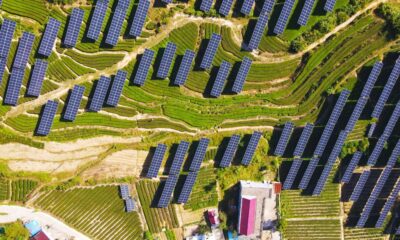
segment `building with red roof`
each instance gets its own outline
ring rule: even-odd
[[[242,195],[239,210],[240,208],[239,217],[239,234],[248,236],[254,234],[255,227],[257,199],[255,196],[243,196]]]

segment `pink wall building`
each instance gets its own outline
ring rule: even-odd
[[[241,199],[241,203],[239,219],[239,234],[242,235],[251,235],[254,233],[255,225],[256,214],[257,200],[255,196],[242,196]]]

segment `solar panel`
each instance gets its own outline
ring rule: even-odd
[[[254,155],[255,151],[257,147],[262,134],[261,132],[255,131],[252,135],[251,137],[248,145],[245,152],[241,163],[246,166],[248,166],[250,163]]]
[[[105,18],[108,7],[109,0],[98,0],[96,3],[92,17],[87,34],[87,37],[91,39],[96,41],[98,38],[100,34],[104,19]]]
[[[380,215],[375,225],[375,228],[381,228],[383,225],[388,214],[390,210],[394,204],[397,198],[400,191],[400,181],[397,181],[394,188],[391,192],[385,204],[380,213]],[[399,234],[400,233],[398,229],[395,234]]]
[[[160,198],[158,202],[158,203],[157,207],[162,208],[163,208],[167,207],[169,203],[173,192],[175,187],[178,180],[179,175],[170,175],[166,181]]]
[[[261,10],[261,13],[259,13],[263,15],[265,14],[270,15],[271,11],[272,12],[274,4],[275,4],[275,0],[265,0]]]
[[[160,0],[163,2],[167,4],[170,3],[172,3],[172,0]]]
[[[141,35],[143,26],[145,22],[148,10],[150,6],[150,1],[146,0],[140,0],[133,20],[131,28],[129,33],[131,36],[138,37]]]
[[[219,68],[215,81],[211,90],[211,91],[210,95],[214,97],[219,97],[221,94],[222,93],[225,81],[226,80],[228,76],[232,66],[229,62],[223,60]]]
[[[66,109],[63,116],[63,119],[70,121],[74,121],[76,117],[78,110],[80,106],[83,94],[84,94],[85,88],[84,86],[75,85],[71,92]]]
[[[252,8],[255,1],[256,0],[242,0],[244,1],[240,10],[240,12],[244,14],[245,15],[249,15],[250,12]]]
[[[193,60],[195,56],[195,54],[194,52],[190,50],[186,50],[186,51],[183,57],[174,81],[174,84],[179,86],[184,85],[187,79]]]
[[[325,4],[324,9],[325,11],[329,12],[333,11],[336,1],[337,0],[327,0]]]
[[[18,48],[15,56],[12,68],[16,68],[25,69],[26,65],[27,65],[28,61],[32,48],[35,37],[32,33],[24,32],[19,42]]]
[[[153,59],[154,53],[154,51],[153,50],[145,49],[145,50],[140,61],[140,63],[134,78],[134,84],[141,86],[145,84],[144,83],[148,75],[149,70]]]
[[[231,163],[236,152],[237,148],[239,144],[240,139],[240,135],[235,134],[234,136],[233,134],[229,141],[228,145],[225,151],[219,166],[222,168],[229,167],[229,166]]]
[[[393,150],[389,159],[386,166],[391,166],[393,167],[396,163],[397,160],[400,155],[400,141],[398,141],[394,149]]]
[[[104,101],[106,97],[111,80],[109,77],[101,76],[97,83],[89,108],[90,111],[99,112],[103,105],[104,105]]]
[[[135,210],[135,206],[134,202],[132,198],[127,198],[129,199],[125,199],[126,211],[127,212],[133,212]]]
[[[176,44],[169,42],[166,47],[161,60],[159,68],[157,72],[157,77],[162,78],[166,78],[168,75],[172,62],[174,56],[177,48]]]
[[[285,124],[281,135],[274,153],[274,155],[278,156],[282,156],[283,155],[287,145],[290,137],[294,128],[294,124],[291,122],[286,122]]]
[[[111,21],[110,28],[109,28],[105,42],[110,45],[114,46],[117,45],[118,39],[120,35],[124,20],[125,20],[126,13],[129,6],[130,2],[129,0],[119,0],[118,2]]]
[[[189,142],[183,141],[181,141],[178,147],[173,160],[169,173],[171,175],[179,174],[187,151],[189,147]]]
[[[45,136],[49,134],[53,123],[56,112],[57,112],[58,102],[50,100],[49,100],[44,107],[44,109],[40,118],[40,120],[36,133],[39,135]]]
[[[40,54],[47,57],[50,56],[51,53],[54,46],[55,41],[57,37],[58,32],[61,25],[61,22],[53,18],[49,18],[48,22],[41,41],[38,52]]]
[[[25,72],[25,69],[22,69],[14,68],[11,73],[11,76],[8,83],[4,100],[4,103],[10,105],[17,105],[18,100],[20,91]]]
[[[0,57],[0,84],[2,83],[2,79],[4,74],[5,68],[7,63],[7,59],[5,58]]]
[[[293,160],[291,167],[283,185],[283,189],[286,190],[291,189],[294,181],[297,175],[298,171],[300,168],[302,161],[302,160],[297,158]]]
[[[198,173],[199,172],[189,172],[185,180],[182,190],[180,194],[177,202],[180,203],[186,203],[188,200],[191,193],[197,177]]]
[[[317,157],[313,157],[309,162],[309,163],[305,172],[303,176],[299,185],[299,188],[304,190],[305,189],[307,188],[310,180],[318,164],[319,160],[319,158]]]
[[[238,72],[233,85],[232,90],[232,91],[236,93],[240,93],[242,90],[248,74],[250,70],[252,64],[252,60],[250,58],[246,57],[244,57],[239,68]]]
[[[129,185],[125,184],[123,184],[119,186],[121,198],[123,199],[127,199],[131,196],[130,192]]]
[[[107,105],[112,106],[117,106],[121,96],[125,81],[127,77],[127,72],[122,70],[118,70],[116,75],[112,83],[110,92],[106,102]]]
[[[362,191],[367,181],[370,174],[370,172],[369,170],[365,170],[361,175],[350,197],[350,199],[351,201],[356,202],[361,194]]]
[[[146,177],[149,178],[153,178],[157,177],[160,167],[165,155],[167,147],[165,144],[158,144],[158,145],[152,158]]]
[[[361,94],[361,97],[369,98],[371,91],[383,67],[383,63],[381,62],[376,62],[373,67],[370,73],[366,83]]]
[[[201,10],[207,13],[210,11],[213,1],[211,0],[202,0],[201,4],[200,5],[200,10]]]
[[[68,47],[75,47],[76,44],[78,39],[79,34],[83,20],[84,16],[84,10],[78,8],[74,8],[71,13],[64,41],[64,45]]]
[[[352,114],[349,119],[345,129],[347,132],[351,132],[353,130],[356,123],[360,117],[363,111],[368,100],[367,98],[360,98],[357,102]]]
[[[367,164],[371,166],[371,165],[375,165],[376,162],[382,151],[384,147],[386,142],[385,138],[381,138],[383,137],[379,138],[370,156],[369,156]]]
[[[220,14],[226,16],[228,15],[232,6],[233,2],[233,0],[222,0],[221,7],[220,5],[219,12]]]
[[[8,19],[4,19],[3,23],[0,30],[0,57],[3,58],[7,58],[9,53],[10,48],[12,39],[13,37],[16,26],[16,22],[12,21]]]
[[[221,41],[221,36],[215,33],[213,33],[205,51],[205,53],[201,62],[200,67],[203,69],[209,69],[211,66],[217,50],[219,45]]]
[[[206,138],[201,138],[198,145],[194,156],[189,169],[191,171],[197,171],[200,169],[201,165],[202,162],[205,156],[207,149],[210,140]]]
[[[394,128],[395,127],[400,116],[400,100],[396,105],[396,106],[386,126],[382,135],[385,139],[388,139],[392,133]]]
[[[344,183],[349,183],[349,182],[354,171],[360,160],[362,156],[362,152],[357,151],[353,156],[343,176],[342,177],[341,182]]]
[[[285,28],[291,12],[295,2],[295,0],[288,0],[284,2],[284,5],[281,12],[276,25],[273,32],[278,35],[282,34]]]
[[[308,123],[304,128],[301,135],[299,140],[294,151],[294,156],[299,157],[301,157],[302,156],[308,142],[313,130],[314,126],[313,124]]]
[[[314,0],[305,0],[304,6],[303,7],[299,18],[297,22],[299,25],[303,26],[307,24],[308,20],[314,5]]]
[[[39,96],[41,91],[42,85],[48,66],[48,62],[45,61],[40,59],[37,59],[33,67],[33,70],[27,91],[27,95],[32,96],[38,97]]]
[[[249,41],[248,48],[249,50],[253,50],[258,48],[260,42],[265,30],[268,20],[269,15],[265,14],[266,15],[260,15],[254,29],[250,39]]]
[[[376,123],[372,123],[369,128],[367,136],[369,137],[367,138],[371,138],[372,137],[374,132],[376,128]]]
[[[375,107],[371,116],[375,118],[379,119],[384,107],[384,106],[388,99],[391,93],[394,86],[395,86],[396,82],[400,75],[400,56],[396,61],[396,63],[392,70],[388,80],[384,87],[384,88],[380,96],[378,101],[375,106]]]

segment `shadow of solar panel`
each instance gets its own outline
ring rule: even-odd
[[[165,144],[158,144],[158,145],[154,154],[151,161],[150,166],[146,175],[147,178],[153,178],[157,177],[160,167],[165,155],[167,147]]]
[[[274,153],[274,155],[278,156],[282,156],[284,153],[290,137],[292,133],[294,128],[294,124],[291,122],[286,122],[285,124],[281,135]]]
[[[122,1],[118,1],[118,3],[114,12],[111,22],[110,28],[109,28],[105,42],[110,45],[114,46],[117,45],[118,39],[121,33],[122,26],[125,19],[126,13],[129,6],[129,1],[124,0]]]
[[[258,48],[260,42],[265,30],[268,20],[269,15],[265,15],[267,14],[263,15],[260,15],[260,16],[256,24],[250,39],[249,41],[248,48],[249,50],[253,50]]]
[[[26,65],[27,65],[30,54],[32,50],[33,44],[35,37],[32,33],[24,32],[19,42],[18,48],[15,56],[12,68],[16,68],[25,69]]]
[[[109,0],[100,0],[96,2],[95,10],[94,10],[87,34],[87,37],[95,41],[97,40],[100,34],[104,19],[105,18],[108,7]]]
[[[186,177],[182,190],[180,194],[177,202],[180,203],[186,203],[188,200],[192,191],[194,184],[195,184],[198,173],[199,172],[189,172],[187,176]]]
[[[350,200],[354,202],[356,202],[358,199],[367,181],[370,174],[370,172],[369,170],[365,170],[361,175],[350,197]]]
[[[53,18],[49,18],[49,20],[46,26],[46,28],[41,41],[38,52],[40,54],[47,57],[50,56],[51,53],[54,46],[54,44],[61,24],[62,23],[57,20]]]
[[[220,14],[226,16],[228,15],[232,6],[233,2],[233,0],[222,0],[221,7],[220,5],[219,12]]]
[[[228,145],[224,153],[221,161],[219,166],[222,168],[229,167],[229,166],[231,163],[237,150],[237,148],[239,144],[240,139],[240,135],[235,134],[234,136],[233,134],[229,141]]]
[[[0,83],[1,85],[4,74],[5,68],[7,63],[7,59],[5,58],[0,57]]]
[[[154,51],[153,50],[145,49],[145,50],[140,61],[140,63],[133,82],[135,82],[133,83],[140,86],[144,85],[146,79],[148,75],[149,69],[153,60],[154,55]]]
[[[121,96],[125,81],[127,77],[127,72],[122,70],[118,70],[116,75],[113,80],[111,88],[106,104],[110,106],[117,106],[119,102]]]
[[[211,90],[211,91],[210,95],[214,97],[219,97],[221,94],[226,80],[232,67],[232,66],[229,62],[225,61],[222,61],[221,65],[217,74],[215,81]]]
[[[45,136],[49,134],[54,120],[55,115],[57,111],[58,103],[55,101],[49,100],[44,107],[44,109],[40,118],[40,120],[36,133],[39,135]]]
[[[210,39],[206,49],[205,53],[201,62],[200,67],[203,69],[209,69],[211,66],[217,50],[219,45],[221,41],[221,36],[215,33],[213,33]]]
[[[389,212],[393,206],[397,198],[400,191],[400,181],[398,180],[393,189],[385,204],[380,213],[380,215],[375,225],[375,228],[379,228],[383,227],[383,225],[387,216]],[[398,229],[396,232],[397,236],[400,232]]]
[[[252,60],[250,58],[246,57],[244,57],[240,66],[236,77],[232,88],[232,91],[236,93],[240,93],[242,90],[248,74],[250,70],[252,64]]]
[[[119,186],[121,198],[123,199],[127,199],[131,196],[129,186],[127,184],[123,184]]]
[[[150,7],[150,1],[146,0],[140,0],[135,14],[131,28],[129,33],[131,36],[138,37],[141,35],[143,26],[145,22],[149,7]]]
[[[99,82],[98,80],[97,85],[90,104],[89,109],[90,111],[94,111],[95,112],[100,111],[100,110],[103,106],[110,83],[111,79],[109,77],[101,76]]]
[[[33,70],[29,84],[27,92],[27,95],[32,96],[38,97],[40,94],[43,82],[48,66],[48,62],[45,61],[40,59],[37,59],[33,67]]]
[[[302,156],[306,146],[312,133],[314,126],[313,124],[308,123],[304,128],[301,135],[299,140],[294,151],[294,156],[296,157],[300,157]]]
[[[294,0],[288,0],[284,2],[284,5],[281,12],[276,25],[273,32],[278,35],[282,34],[284,31],[289,18],[291,12],[295,2]]]
[[[264,14],[270,15],[271,11],[272,12],[274,4],[275,4],[275,0],[264,0],[264,3],[261,10],[260,15],[266,15]]]
[[[126,199],[125,200],[126,208],[126,212],[133,212],[135,210],[135,206],[134,202],[132,198],[128,198]]]
[[[333,11],[336,1],[337,0],[326,0],[326,2],[324,8],[325,11],[329,12]]]
[[[302,160],[297,158],[293,160],[291,167],[283,185],[283,189],[286,190],[291,189],[294,181],[300,168],[302,161]]]
[[[10,48],[12,39],[13,37],[16,26],[16,22],[12,21],[8,19],[4,19],[3,23],[0,30],[0,57],[5,58],[7,58],[9,53]]]
[[[310,180],[313,175],[315,170],[318,164],[319,160],[319,158],[317,157],[313,157],[309,162],[309,163],[305,172],[303,176],[299,185],[299,189],[305,190],[308,186]]]
[[[201,10],[207,13],[210,11],[213,1],[211,0],[202,0],[201,4],[200,5],[200,10]]]
[[[243,158],[241,162],[243,165],[247,166],[250,164],[258,145],[260,139],[262,135],[262,133],[257,131],[253,133],[251,137],[248,145],[244,154]]]
[[[342,183],[349,183],[349,182],[354,171],[360,160],[362,156],[362,152],[357,151],[353,156],[350,161],[349,165],[348,165],[346,170],[341,180]]]
[[[173,192],[178,180],[179,175],[170,175],[166,181],[160,198],[156,207],[163,208],[167,207],[169,203]]]
[[[179,174],[187,151],[189,147],[189,142],[183,141],[181,141],[178,147],[173,160],[169,173],[171,175]]]
[[[189,169],[191,171],[197,171],[200,169],[201,165],[202,162],[205,156],[207,149],[210,140],[206,138],[201,138],[198,145],[194,156]]]
[[[177,48],[176,44],[169,42],[167,45],[163,54],[159,68],[157,72],[157,77],[162,78],[166,78],[168,75],[172,62],[174,56]]]
[[[85,87],[81,86],[75,85],[73,89],[69,98],[68,104],[67,104],[65,112],[63,116],[63,119],[70,121],[74,121],[76,117],[78,110],[80,106],[81,102],[85,89]]]
[[[249,15],[249,14],[252,9],[253,5],[255,1],[256,0],[242,0],[244,1],[240,10],[241,13],[245,15]]]
[[[182,59],[181,63],[179,67],[178,72],[174,81],[174,84],[179,86],[184,85],[186,81],[195,56],[195,54],[194,52],[190,50],[186,50],[186,51]]]
[[[74,8],[72,11],[65,36],[64,43],[65,46],[70,47],[75,47],[75,46],[77,42],[82,22],[83,22],[84,14],[84,10],[78,8]]]
[[[12,70],[10,79],[9,80],[4,100],[4,103],[8,105],[17,105],[18,100],[20,91],[25,72],[25,69],[20,69],[16,68]]]
[[[307,24],[309,17],[313,8],[314,2],[314,0],[306,0],[303,7],[299,18],[297,22],[299,25],[303,26]]]

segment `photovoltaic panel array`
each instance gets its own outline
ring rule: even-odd
[[[101,76],[97,83],[89,108],[90,112],[91,111],[97,112],[100,111],[104,104],[104,101],[106,97],[111,80],[109,77]]]
[[[249,41],[248,48],[249,50],[253,50],[258,48],[260,42],[265,30],[268,20],[269,15],[265,14],[264,15],[260,15],[253,31],[251,37]]]
[[[195,54],[194,52],[190,50],[186,50],[186,51],[183,57],[174,81],[174,84],[179,86],[184,85],[187,79],[191,66],[193,62],[194,56],[195,58]]]
[[[205,156],[209,143],[210,140],[206,138],[201,138],[198,145],[194,156],[189,169],[191,171],[197,171],[200,169],[201,165],[202,162]]]
[[[328,177],[332,169],[337,158],[338,158],[345,141],[347,137],[347,132],[343,131],[341,131],[332,151],[325,166],[321,175],[313,192],[313,195],[320,195],[326,183]]]
[[[157,177],[160,167],[165,155],[167,148],[168,147],[164,144],[158,144],[151,161],[150,166],[147,172],[146,177],[149,178],[153,178]]]
[[[189,199],[189,197],[191,193],[197,177],[198,173],[199,172],[189,172],[187,176],[186,177],[182,190],[180,194],[177,202],[180,203],[186,203]]]
[[[357,151],[353,156],[350,161],[349,165],[348,165],[344,174],[342,177],[341,182],[344,183],[349,183],[349,182],[354,171],[360,160],[362,156],[362,152]]]
[[[150,1],[146,0],[140,0],[133,20],[131,28],[129,33],[131,36],[138,37],[141,35],[143,26],[145,22],[148,10],[150,6]]]
[[[20,69],[16,68],[12,70],[10,79],[9,80],[4,100],[4,104],[11,105],[16,105],[19,97],[20,90],[24,76],[25,72],[25,69]]]
[[[396,105],[396,106],[386,126],[382,135],[385,139],[388,139],[392,133],[394,128],[396,125],[400,116],[400,100]]]
[[[285,124],[281,135],[274,153],[274,155],[278,156],[282,156],[284,153],[287,145],[294,128],[294,124],[291,122],[286,122]]]
[[[239,68],[238,72],[233,84],[232,91],[236,93],[240,93],[242,90],[248,74],[250,70],[252,64],[252,60],[250,58],[246,57],[244,57]]]
[[[63,119],[70,121],[74,121],[76,117],[78,110],[80,106],[81,102],[85,89],[85,87],[83,86],[75,85],[71,92],[63,117]]]
[[[37,132],[35,132],[39,135],[45,136],[49,134],[54,120],[55,115],[57,111],[58,103],[55,101],[49,100],[44,107],[44,109],[40,118],[40,120],[39,124],[37,128]]]
[[[133,212],[135,210],[135,206],[134,202],[132,198],[127,198],[129,199],[125,199],[126,211],[127,212]]]
[[[207,14],[210,10],[213,2],[212,0],[202,0],[200,6],[200,10],[206,12]]]
[[[376,128],[376,123],[371,123],[370,127],[369,128],[367,136],[368,134],[368,138],[371,138],[372,137],[374,132]]]
[[[333,11],[336,1],[337,0],[326,0],[326,2],[324,6],[324,10],[328,12],[329,12]]]
[[[159,208],[163,208],[167,207],[169,203],[174,189],[177,183],[179,175],[169,175],[168,179],[166,181],[160,198],[157,205]]]
[[[9,52],[12,40],[16,26],[15,22],[8,19],[4,19],[3,23],[0,30],[0,82],[1,84],[2,80],[7,62]]]
[[[361,94],[361,97],[365,98],[369,98],[370,94],[381,71],[383,67],[383,63],[381,62],[376,62],[373,67],[373,68],[370,73],[366,83]]]
[[[361,194],[362,191],[367,181],[370,174],[370,170],[365,170],[361,175],[350,197],[350,200],[354,202],[356,202]]]
[[[130,4],[130,0],[118,0],[117,6],[116,6],[107,35],[105,42],[110,45],[115,46],[117,45],[118,41],[126,14],[128,8]]]
[[[131,196],[129,186],[127,184],[123,184],[119,186],[120,190],[120,194],[122,199],[128,199],[130,196],[130,194]]]
[[[282,34],[285,29],[286,25],[295,2],[295,0],[287,0],[285,2],[279,17],[276,25],[274,29],[274,33],[278,35]]]
[[[388,214],[390,210],[393,206],[397,198],[400,191],[400,181],[397,181],[394,188],[391,192],[390,195],[387,200],[380,213],[380,215],[375,225],[375,228],[381,228],[383,225]],[[399,234],[400,233],[398,229],[396,233],[397,234]]]
[[[228,15],[232,6],[233,0],[222,0],[221,7],[220,5],[219,12],[220,14],[226,16]]]
[[[313,131],[314,125],[309,123],[304,127],[304,128],[301,135],[299,140],[294,151],[294,156],[299,157],[301,157],[302,156],[308,142],[311,135]]]
[[[287,176],[283,185],[283,189],[286,190],[291,189],[298,172],[302,163],[302,160],[298,158],[297,158],[292,161],[292,164]]]
[[[27,92],[27,95],[32,96],[38,97],[40,94],[43,82],[48,66],[48,62],[40,59],[37,59],[33,67],[33,70],[29,84]]]
[[[167,77],[170,70],[171,65],[173,60],[173,58],[176,52],[177,46],[173,42],[169,42],[166,47],[161,60],[159,68],[157,72],[157,77],[162,78],[164,78],[163,79]]]
[[[135,85],[143,86],[148,75],[149,70],[154,56],[154,51],[149,49],[145,49],[145,50],[140,61],[139,66],[135,75],[134,81],[133,81]]]
[[[392,70],[388,80],[384,87],[384,88],[380,96],[378,101],[375,106],[371,117],[379,119],[384,107],[384,106],[388,99],[396,83],[396,82],[400,75],[400,56],[396,61],[394,68]]]
[[[176,152],[170,169],[169,172],[170,175],[175,175],[179,174],[180,171],[185,157],[186,153],[189,148],[189,142],[183,141],[181,141],[178,147]]]
[[[74,8],[71,13],[64,41],[64,45],[68,47],[75,47],[78,39],[79,34],[83,20],[84,16],[84,10],[78,8]]]
[[[240,135],[235,134],[234,136],[233,134],[229,141],[228,145],[225,151],[219,166],[223,168],[228,167],[231,163],[236,152],[237,148],[239,144],[240,139]]]
[[[360,97],[362,98],[359,98],[353,111],[349,119],[345,128],[345,129],[347,132],[351,132],[353,130],[356,123],[360,117],[368,101],[368,98]]]
[[[108,8],[109,0],[98,0],[94,9],[93,16],[90,23],[87,35],[87,37],[91,39],[96,41],[98,38],[100,34],[104,19]]]
[[[271,11],[272,12],[274,4],[275,4],[275,0],[265,0],[261,10],[261,13],[259,14],[265,14],[270,15]]]
[[[297,22],[298,24],[302,26],[306,25],[311,14],[311,12],[313,8],[314,4],[314,0],[305,0],[304,6],[303,7],[299,18]]]
[[[247,166],[250,164],[258,145],[260,139],[262,135],[262,133],[257,131],[255,131],[252,135],[250,139],[249,143],[244,154],[243,158],[241,162],[243,165]]]
[[[221,94],[222,93],[225,81],[227,78],[232,67],[232,65],[228,62],[223,60],[219,68],[215,81],[211,90],[211,91],[210,95],[214,97],[219,97]]]
[[[25,69],[26,65],[27,65],[30,54],[31,53],[35,37],[32,33],[24,32],[19,42],[18,48],[16,53],[12,67],[13,69],[17,68],[21,69]]]
[[[106,102],[106,104],[110,106],[114,106],[114,107],[118,105],[122,92],[126,78],[127,78],[127,72],[122,70],[118,70],[116,74],[112,83],[110,92]]]
[[[255,1],[256,0],[242,0],[244,1],[240,10],[240,12],[244,14],[245,15],[249,15],[250,12],[252,8]]]
[[[299,189],[301,189],[303,190],[307,188],[310,180],[313,175],[316,168],[318,164],[319,160],[319,158],[314,156],[310,161],[309,160],[308,166],[303,176],[299,185]]]
[[[61,22],[53,18],[49,18],[49,20],[46,26],[46,28],[41,41],[38,52],[40,54],[47,57],[50,56],[51,53],[54,46],[55,41],[61,24]]]
[[[167,4],[172,3],[172,0],[160,0],[163,2]]]
[[[371,166],[371,165],[375,165],[375,164],[383,149],[386,143],[386,142],[385,138],[381,138],[383,137],[379,138],[373,150],[368,159],[368,160],[367,164]]]
[[[210,39],[206,49],[202,60],[200,66],[203,69],[209,69],[211,66],[217,50],[219,45],[221,41],[221,36],[215,33],[213,33]]]

